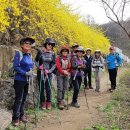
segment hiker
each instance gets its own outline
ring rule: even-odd
[[[21,47],[21,51],[16,51],[14,58],[13,65],[15,73],[14,80],[15,97],[15,100],[13,108],[13,113],[12,122],[14,126],[18,126],[20,122],[20,121],[25,122],[27,122],[28,121],[26,116],[24,112],[25,103],[28,92],[28,86],[29,88],[28,82],[28,78],[34,75],[32,70],[34,66],[34,64],[30,53],[31,51],[31,45],[36,41],[33,39],[28,37],[26,38],[21,39],[20,43]]]
[[[100,70],[104,68],[103,67],[104,61],[102,56],[101,55],[101,51],[100,50],[96,50],[94,54],[93,61],[92,60],[92,65],[95,77],[96,89],[95,90],[96,92],[100,92]]]
[[[75,52],[76,54],[76,56],[73,56],[72,61],[71,65],[72,64],[71,76],[72,74],[72,84],[74,88],[73,98],[72,101],[71,105],[74,107],[78,108],[81,106],[79,105],[77,100],[78,96],[82,81],[82,77],[84,73],[83,71],[84,67],[85,69],[86,63],[84,59],[83,54],[85,53],[82,46],[79,46]]]
[[[56,72],[57,78],[57,102],[59,109],[62,109],[60,110],[64,109],[65,105],[66,107],[64,99],[65,95],[65,91],[68,89],[69,77],[70,74],[69,74],[71,66],[69,55],[69,48],[65,46],[64,45],[61,49],[60,54],[61,55],[57,57],[56,60],[57,74]]]
[[[43,50],[37,53],[37,55],[35,59],[35,62],[38,69],[38,75],[39,85],[40,97],[41,109],[44,110],[48,109],[49,111],[51,108],[51,86],[52,74],[56,67],[55,60],[55,55],[53,51],[54,46],[55,48],[55,43],[53,39],[52,38],[47,38],[45,41],[44,45],[43,43]]]
[[[70,56],[72,61],[73,56],[77,55],[76,54],[75,52],[79,46],[77,43],[74,43],[71,48],[71,55]],[[70,76],[69,84],[69,88],[70,92],[73,87],[72,82],[72,79],[73,81],[72,76]]]
[[[112,46],[108,49],[110,50],[110,54],[106,57],[107,68],[109,73],[109,77],[111,84],[111,88],[108,90],[111,92],[116,89],[116,80],[118,67],[121,66],[122,62],[122,60],[118,53],[117,54],[114,50],[114,47]]]
[[[91,54],[91,50],[92,49],[88,48],[86,50],[86,55],[84,55],[84,59],[86,60],[86,67],[84,73],[85,77],[84,78],[84,84],[86,89],[93,89],[91,81],[92,67],[92,62],[93,58]],[[87,79],[88,79],[88,80],[87,81]]]

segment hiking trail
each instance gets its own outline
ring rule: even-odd
[[[69,110],[61,110],[60,112],[61,122],[61,126],[60,123],[58,121],[56,113],[56,110],[51,111],[51,112],[41,119],[40,123],[38,123],[38,127],[37,128],[33,128],[33,130],[81,130],[84,128],[88,128],[94,125],[94,124],[101,123],[103,119],[103,113],[100,112],[95,108],[99,105],[105,105],[110,101],[111,93],[108,92],[109,87],[110,89],[110,83],[108,86],[108,73],[104,72],[101,75],[101,92],[99,93],[95,92],[93,88],[93,90],[86,90],[87,94],[87,97],[89,105],[89,111],[86,105],[85,97],[83,91],[80,92],[79,97],[80,108],[69,107]],[[125,69],[126,68],[123,68],[118,71],[118,75],[119,76],[121,75]],[[95,81],[93,81],[93,86],[95,89]],[[71,103],[71,99],[69,99],[69,103]],[[119,77],[118,76],[118,82],[119,81]],[[118,88],[118,83],[117,86]]]

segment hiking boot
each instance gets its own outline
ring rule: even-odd
[[[58,102],[58,107],[61,111],[62,110],[64,109],[64,105],[62,101]]]
[[[71,105],[72,106],[76,108],[80,108],[80,104],[79,106],[78,102],[72,102]]]
[[[99,93],[100,91],[96,89],[94,90]]]
[[[66,107],[67,105],[65,101],[63,99],[62,103],[63,101],[63,106]]]
[[[110,88],[109,91],[112,92],[116,89],[114,89]]]
[[[89,89],[88,85],[87,87],[86,85],[85,89]]]
[[[70,91],[71,91],[73,87],[71,86],[67,89]]]
[[[47,109],[50,110],[51,110],[51,102],[47,102]]]
[[[19,126],[20,122],[19,123],[19,119],[14,120],[12,122],[13,126]]]
[[[46,110],[46,101],[44,101],[43,103],[42,101],[41,108],[42,110]]]
[[[23,115],[20,119],[20,121],[24,122],[25,123],[29,122],[28,121],[27,116]]]
[[[91,87],[90,85],[89,89],[93,89],[92,85]]]

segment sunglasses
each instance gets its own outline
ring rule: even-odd
[[[33,43],[29,42],[25,42],[25,44],[27,44],[31,45]]]
[[[53,44],[49,43],[46,44],[49,46],[53,46]]]
[[[77,53],[83,53],[83,51],[77,51]]]

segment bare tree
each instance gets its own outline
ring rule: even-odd
[[[94,19],[91,15],[86,15],[88,16],[84,17],[84,21],[89,25],[94,25],[95,24],[95,20]]]
[[[130,0],[99,0],[99,3],[100,1],[102,5],[104,10],[107,17],[108,18],[113,22],[119,25],[125,32],[129,38],[130,40],[130,31],[129,31],[124,23],[125,19],[125,15],[127,12],[127,14],[129,13],[127,9],[129,9],[130,7]]]

